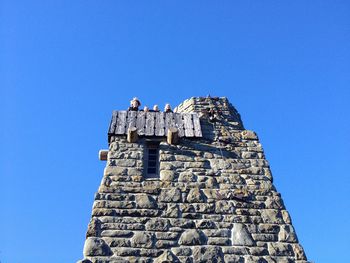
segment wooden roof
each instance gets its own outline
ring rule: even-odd
[[[168,128],[173,127],[178,128],[180,137],[202,137],[202,133],[199,118],[197,113],[174,113],[154,112],[132,111],[113,111],[112,118],[109,128],[108,133],[109,136],[126,134],[129,127],[136,127],[138,135],[145,136],[166,136]]]

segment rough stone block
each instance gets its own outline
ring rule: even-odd
[[[156,232],[155,236],[156,236],[157,239],[164,240],[174,240],[176,239],[181,235],[177,232],[171,232],[167,231],[169,232]]]
[[[145,257],[156,257],[160,256],[163,252],[163,250],[159,249],[147,249],[144,248],[140,249],[140,256]]]
[[[245,131],[241,132],[242,139],[249,140],[257,140],[258,138],[255,132],[248,130],[243,130]]]
[[[175,172],[171,170],[161,170],[160,173],[160,180],[163,181],[168,181],[170,182],[175,180]]]
[[[271,209],[264,209],[262,210],[261,211],[261,216],[263,220],[264,223],[281,224],[283,223],[283,220],[281,212],[279,210]]]
[[[159,249],[169,248],[173,247],[177,245],[177,241],[175,240],[159,240],[155,243],[155,247]]]
[[[128,230],[103,230],[101,234],[102,237],[131,237],[133,234],[133,232]]]
[[[293,248],[290,244],[284,243],[275,242],[273,243],[268,243],[268,250],[271,256],[294,256],[294,253]]]
[[[156,202],[152,196],[145,194],[137,194],[136,196],[135,194],[135,199],[137,208],[145,208],[143,209],[152,208],[156,208],[157,206]]]
[[[101,221],[98,219],[94,217],[90,220],[88,227],[87,234],[86,232],[86,237],[97,237],[101,235]]]
[[[166,263],[170,262],[179,263],[179,259],[169,250],[167,250],[152,262],[157,263]]]
[[[199,247],[194,247],[193,250],[193,256],[194,262],[207,263],[223,263],[224,261],[223,254],[221,248],[216,246],[201,246]]]
[[[211,220],[198,220],[196,223],[196,228],[201,229],[208,229],[217,228],[216,223]]]
[[[158,218],[152,218],[147,222],[145,226],[147,231],[167,231],[169,228],[170,224],[168,219]]]
[[[160,194],[158,198],[158,201],[161,202],[175,202],[173,203],[181,202],[181,191],[177,188],[171,188],[169,189],[162,189]]]
[[[174,254],[179,257],[180,256],[191,256],[192,252],[191,248],[189,247],[174,247],[171,249]]]
[[[244,257],[236,255],[225,255],[224,258],[224,262],[227,263],[243,263],[245,262]]]
[[[255,243],[251,235],[248,231],[245,225],[240,223],[235,223],[233,224],[232,235],[232,245],[239,246],[239,245],[246,246],[251,246]]]
[[[133,247],[144,248],[151,248],[153,244],[153,234],[148,232],[135,232],[132,238],[131,239],[131,244]]]
[[[304,250],[301,246],[300,244],[293,244],[293,249],[297,260],[307,260]]]
[[[179,208],[177,204],[169,203],[168,202],[166,210],[164,212],[164,216],[168,218],[175,218],[179,217],[180,213],[180,212]]]
[[[229,238],[225,238],[216,237],[212,238],[208,238],[207,244],[210,245],[224,246],[228,246],[231,245],[231,239]]]
[[[88,237],[85,242],[83,253],[85,257],[94,256],[108,256],[112,255],[112,252],[110,248],[104,240],[100,238],[94,237]]]
[[[203,193],[200,189],[194,188],[195,189],[191,189],[187,196],[187,202],[192,203],[198,203],[205,202],[206,199],[204,194]]]
[[[279,233],[278,238],[280,242],[294,242],[292,243],[298,242],[298,240],[293,227],[292,225],[281,225]]]
[[[112,238],[114,239],[109,238],[108,241],[108,242],[111,248],[112,247],[129,247],[131,246],[130,239],[128,238]]]
[[[181,182],[195,182],[196,180],[196,176],[191,172],[190,172],[184,171],[186,172],[181,172],[179,175],[178,181]]]
[[[194,229],[190,229],[183,232],[179,240],[179,244],[182,245],[189,246],[198,245],[202,245],[206,243],[207,239],[207,238],[203,232],[199,230]]]

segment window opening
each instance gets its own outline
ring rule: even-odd
[[[151,143],[147,145],[146,155],[146,172],[145,177],[148,178],[158,178],[159,176],[159,143]]]

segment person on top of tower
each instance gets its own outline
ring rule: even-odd
[[[154,105],[153,108],[154,113],[155,112],[159,112],[160,111],[158,105]]]
[[[139,110],[139,106],[141,106],[141,103],[137,97],[134,97],[130,102],[130,108],[129,106],[128,111],[137,111]]]
[[[165,106],[164,111],[166,113],[173,112],[171,108],[170,104],[167,103]]]

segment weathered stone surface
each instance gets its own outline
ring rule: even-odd
[[[193,256],[194,262],[203,263],[217,263],[224,262],[223,255],[221,248],[216,246],[212,247],[213,246],[202,246],[200,247],[194,247],[193,250]]]
[[[294,244],[293,246],[295,255],[297,260],[307,260],[304,250],[301,246],[300,244]]]
[[[132,176],[142,176],[143,173],[142,170],[138,169],[128,168],[127,173],[127,175]]]
[[[194,229],[190,229],[183,232],[179,240],[179,244],[182,245],[201,245],[205,244],[207,239],[205,235],[202,231]]]
[[[271,209],[264,209],[262,210],[261,211],[261,216],[263,220],[264,223],[281,224],[283,223],[283,220],[281,212],[279,210]]]
[[[175,175],[174,171],[170,170],[161,170],[160,173],[160,180],[165,181],[173,181],[175,179]]]
[[[196,223],[196,227],[200,229],[209,229],[216,228],[216,223],[214,221],[210,220],[198,220]]]
[[[268,233],[277,234],[279,232],[280,228],[280,226],[279,225],[271,224],[259,224],[259,231],[262,233]]]
[[[86,232],[86,237],[91,237],[100,236],[101,234],[101,222],[98,218],[93,217],[90,221],[88,227],[87,234]]]
[[[231,229],[202,229],[202,231],[207,235],[205,236],[212,237],[231,237]]]
[[[169,189],[162,189],[158,199],[159,202],[173,202],[175,203],[181,201],[181,191],[177,188],[171,188]]]
[[[223,262],[228,263],[243,263],[245,262],[244,257],[237,255],[225,255],[224,258],[225,261]]]
[[[163,250],[157,249],[140,249],[140,256],[145,257],[154,257],[152,258],[160,256],[163,252]]]
[[[165,251],[164,252],[164,253],[154,260],[154,263],[169,263],[174,262],[179,263],[179,260],[178,259],[171,251],[167,250]]]
[[[137,194],[135,197],[136,204],[137,208],[145,208],[143,209],[152,208],[156,208],[157,206],[156,202],[153,197],[150,196],[146,194]]]
[[[118,175],[123,176],[127,175],[127,168],[121,167],[111,166],[107,166],[104,171],[104,174],[107,176],[113,175],[114,176]]]
[[[268,250],[264,247],[251,247],[250,249],[249,247],[249,252],[254,256],[263,256],[268,255]]]
[[[111,248],[112,247],[130,247],[131,245],[130,239],[128,238],[123,237],[121,238],[114,238],[110,240],[107,240],[110,242],[108,242]]]
[[[177,238],[181,235],[177,232],[156,232],[156,234],[155,234],[157,239],[168,240],[172,240],[176,239],[177,241]]]
[[[266,207],[266,208],[273,209],[283,209],[284,207],[284,205],[282,199],[278,196],[270,196],[272,197],[268,197],[265,203]]]
[[[227,246],[231,245],[231,240],[230,238],[214,237],[212,238],[208,238],[207,244],[210,245]]]
[[[84,249],[83,253],[85,257],[92,256],[108,256],[112,255],[112,252],[110,248],[103,239],[94,237],[88,237],[85,242]]]
[[[298,242],[293,226],[289,225],[281,225],[279,233],[278,238],[280,242]]]
[[[169,203],[167,204],[167,208],[164,213],[164,216],[168,218],[175,218],[179,217],[180,213],[180,212],[179,208],[177,204]]]
[[[193,220],[186,219],[180,218],[176,218],[178,219],[170,219],[170,222],[173,227],[190,228],[195,228],[195,222],[194,224]]]
[[[224,200],[220,200],[215,203],[215,212],[219,214],[230,214],[234,213],[235,209],[234,203]]]
[[[158,240],[155,245],[156,248],[160,249],[169,248],[173,247],[177,245],[177,241],[175,240]]]
[[[268,243],[268,250],[271,256],[294,256],[293,248],[290,244],[284,243],[274,242],[276,243]]]
[[[131,248],[121,247],[116,250],[115,249],[115,254],[118,256],[126,257],[135,256],[139,256],[140,254],[140,249]]]
[[[177,256],[191,256],[192,252],[192,251],[190,247],[174,247],[173,249],[172,247],[172,252]]]
[[[205,196],[201,190],[196,188],[192,189],[191,189],[187,196],[187,201],[191,203],[198,203],[205,202]]]
[[[148,231],[154,230],[155,231],[167,231],[169,227],[169,221],[168,219],[156,218],[152,218],[147,222],[145,226]]]
[[[184,171],[186,172],[181,172],[178,179],[179,182],[194,182],[196,181],[196,177],[192,172]]]
[[[240,223],[235,223],[233,224],[232,235],[232,244],[235,245],[251,246],[254,245],[254,240],[253,240],[251,235],[248,231],[245,225]]]
[[[131,244],[133,247],[146,248],[151,248],[153,243],[153,234],[148,232],[135,232],[134,236],[131,239]]]
[[[103,230],[101,234],[102,237],[131,237],[133,234],[133,232],[129,230]]]

